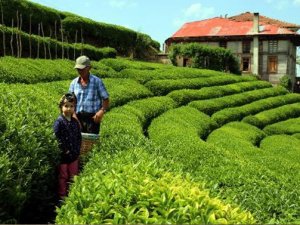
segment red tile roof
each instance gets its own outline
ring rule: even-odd
[[[269,24],[276,25],[280,27],[289,28],[300,28],[300,25],[295,24],[282,21],[274,19],[261,15],[259,15],[259,21],[265,24]],[[228,18],[232,20],[239,21],[253,21],[253,15],[255,14],[248,12],[246,12],[235,16],[229,17]]]
[[[249,35],[253,34],[253,13],[251,21],[250,17],[247,12],[246,14],[242,14],[233,18],[225,18],[217,17],[210,19],[205,20],[186,23],[174,34],[173,34],[172,38],[181,37],[218,36],[232,36]],[[288,29],[284,27],[280,27],[278,23],[273,24],[267,23],[263,20],[259,20],[260,27],[259,30],[261,35],[291,34],[295,34],[295,32]]]

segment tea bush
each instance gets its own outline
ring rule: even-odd
[[[281,134],[285,134],[290,135],[300,133],[300,118],[293,118],[291,119],[285,120],[280,122],[271,124],[272,125],[268,125],[263,129],[268,135]]]
[[[190,103],[189,102],[189,106],[193,107],[205,113],[210,115],[225,108],[231,107],[235,107],[237,106],[246,104],[255,101],[269,97],[271,97],[286,94],[287,90],[284,88],[279,87],[277,88],[268,88],[258,89],[256,85],[255,87],[254,85],[252,86],[248,86],[251,87],[256,90],[249,91],[243,90],[244,92],[236,94],[230,94],[232,95],[217,98],[209,99],[209,97],[204,98],[202,98],[206,100],[196,101],[194,101]],[[237,87],[240,84],[236,84]],[[249,83],[250,84],[254,82]],[[222,86],[225,87],[227,86]],[[222,96],[224,95],[219,95]]]

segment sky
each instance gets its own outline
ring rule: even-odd
[[[184,23],[212,18],[221,16],[228,17],[240,14],[246,12],[257,12],[262,15],[275,19],[300,25],[300,0],[30,0],[30,1],[62,11],[71,12],[80,16],[86,17],[98,22],[103,22],[123,26],[139,32],[147,34],[154,40],[158,41],[162,45],[166,39],[172,36]]]

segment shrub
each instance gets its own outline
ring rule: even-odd
[[[220,71],[230,71],[231,73],[240,74],[239,64],[236,58],[230,50],[218,47],[214,47],[205,45],[198,43],[189,43],[187,44],[173,44],[170,51],[169,56],[173,64],[176,65],[176,58],[179,56],[185,58],[190,58],[192,61],[191,67],[198,68],[205,68]]]

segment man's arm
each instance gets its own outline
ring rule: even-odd
[[[109,99],[104,99],[102,102],[102,106],[99,110],[95,115],[93,118],[95,123],[100,123],[106,111],[109,107]]]

